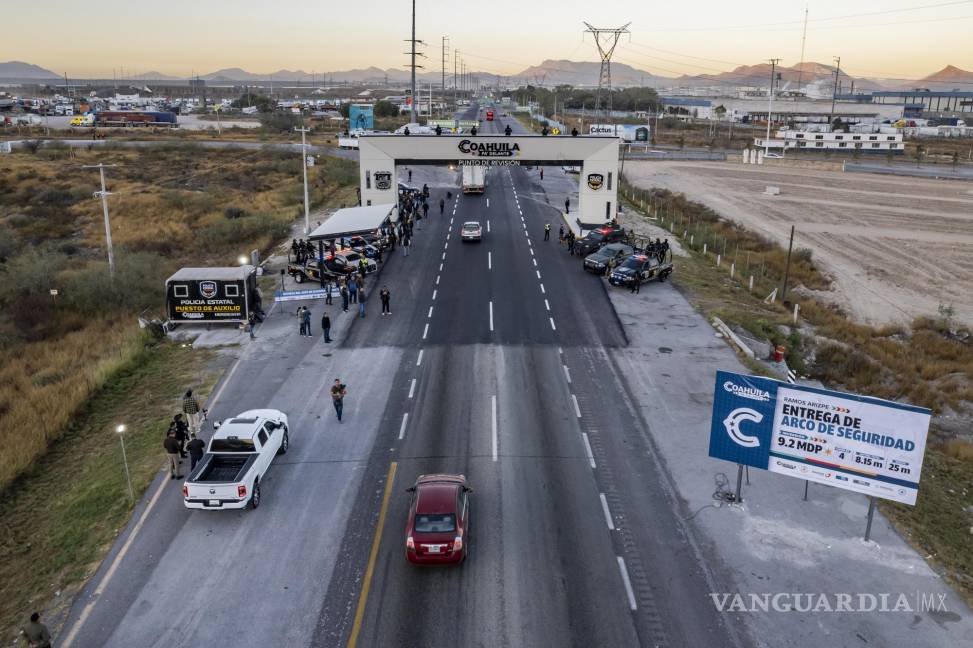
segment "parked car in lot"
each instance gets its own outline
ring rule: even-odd
[[[371,241],[362,236],[353,236],[342,240],[342,247],[353,250],[369,259],[376,259],[379,254],[379,247]]]
[[[482,240],[482,225],[477,221],[469,221],[463,223],[461,230],[461,241],[476,241],[478,242]]]
[[[576,243],[576,253],[582,256],[586,256],[596,251],[605,245],[618,242],[627,242],[628,236],[624,229],[620,228],[606,227],[602,227],[591,231]]]
[[[634,251],[633,247],[624,243],[612,243],[602,247],[593,253],[585,257],[583,264],[584,270],[590,272],[597,274],[604,274],[607,270],[609,263],[616,264],[622,260],[632,255]]]
[[[413,486],[407,490],[412,496],[406,527],[406,557],[409,562],[422,565],[459,563],[466,559],[469,551],[470,511],[469,495],[472,491],[463,474],[429,474],[419,476]]]
[[[182,489],[185,507],[196,509],[240,509],[250,505],[254,510],[259,506],[261,497],[260,484],[275,456],[286,453],[289,447],[288,418],[282,411],[270,409],[247,410],[229,420],[214,423],[215,432],[203,457],[185,481]]]
[[[672,273],[673,265],[671,261],[662,261],[654,255],[637,254],[631,256],[612,272],[609,278],[609,284],[619,286],[631,286],[634,282],[643,283],[656,279],[662,283]]]

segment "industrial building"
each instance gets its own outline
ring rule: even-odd
[[[903,107],[902,117],[944,116],[952,114],[973,114],[973,91],[917,89],[908,91],[879,91],[849,95],[837,95],[836,100],[843,104],[897,105]]]
[[[904,152],[903,134],[873,133],[816,132],[792,130],[779,130],[774,137],[768,140],[764,138],[754,138],[755,147],[782,151],[832,151],[891,154],[900,154]]]

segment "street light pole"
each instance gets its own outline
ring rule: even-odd
[[[770,59],[771,69],[770,83],[768,91],[769,98],[767,124],[767,129],[765,143],[765,156],[769,151],[769,145],[771,126],[771,121],[772,105],[774,90],[774,80],[775,66],[781,59]]]
[[[126,429],[124,425],[117,425],[116,432],[119,436],[122,451],[123,459],[127,482],[128,489],[131,501],[134,503],[134,492],[131,480],[124,440],[124,433]]]
[[[305,236],[309,235],[309,201],[308,190],[307,167],[306,133],[311,130],[303,127],[299,128],[295,127],[295,131],[300,132],[302,136],[302,158],[304,202],[305,226],[304,232]]]

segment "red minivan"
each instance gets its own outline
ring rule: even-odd
[[[494,111],[490,110],[487,110],[485,114],[487,122],[488,121],[493,121],[494,119]]]
[[[414,486],[408,489],[412,496],[406,528],[406,557],[413,564],[448,564],[462,562],[467,557],[470,522],[470,510],[469,495],[472,490],[468,485],[464,475],[442,474],[419,475]]]

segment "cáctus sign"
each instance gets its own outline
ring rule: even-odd
[[[710,437],[709,456],[840,488],[912,505],[916,500],[931,414],[928,409],[869,397],[790,384],[765,378],[717,371]]]

